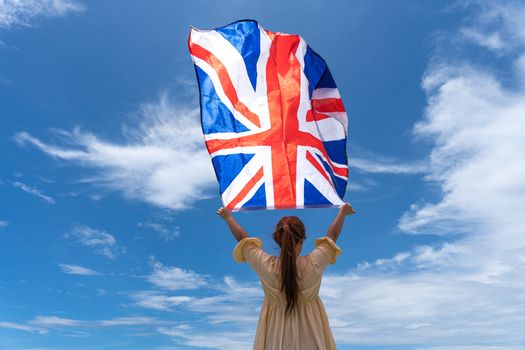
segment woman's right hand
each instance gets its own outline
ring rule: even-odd
[[[340,207],[340,212],[346,216],[356,213],[356,212],[352,206],[348,203],[345,203],[344,205]]]

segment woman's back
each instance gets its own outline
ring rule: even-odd
[[[262,306],[253,349],[335,349],[335,345],[324,306],[319,297],[319,290],[324,269],[331,263],[335,263],[336,257],[342,252],[332,239],[327,237],[319,238],[315,241],[316,248],[309,254],[305,256],[297,256],[296,260],[298,284],[300,293],[299,301],[290,313],[286,313],[287,299],[281,288],[281,277],[280,258],[269,254],[262,249],[262,241],[254,236],[240,241],[234,249],[234,257],[237,262],[247,261],[260,278],[265,297]]]

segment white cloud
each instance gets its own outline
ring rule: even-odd
[[[71,327],[86,326],[89,322],[72,319],[65,318],[54,316],[37,316],[28,323],[36,325],[51,328],[56,327]]]
[[[496,32],[487,34],[476,31],[471,28],[461,28],[461,32],[465,37],[475,41],[476,43],[480,45],[496,51],[496,50],[500,50],[504,48],[504,44],[502,39],[500,33]]]
[[[456,263],[456,259],[460,258],[466,253],[468,248],[460,245],[444,242],[437,246],[425,245],[420,245],[416,246],[409,251],[398,252],[391,258],[380,258],[372,262],[365,261],[357,264],[356,271],[361,272],[366,276],[368,272],[375,272],[380,271],[385,272],[389,271],[391,272],[406,271],[429,270],[435,272],[457,267]]]
[[[497,56],[510,55],[514,49],[522,47],[525,40],[525,25],[522,20],[525,15],[525,9],[521,7],[518,1],[499,2],[496,6],[490,2],[479,1],[461,1],[457,3],[466,6],[475,6],[479,8],[478,15],[469,19],[468,23],[459,29],[458,41],[465,39],[473,41],[473,43],[481,46],[493,51]]]
[[[423,84],[429,81],[440,86],[426,91],[431,95],[431,103],[427,106],[426,119],[415,126],[415,133],[420,137],[426,137],[436,144],[431,154],[432,170],[427,178],[441,187],[444,199],[436,203],[414,205],[401,221],[401,227],[408,231],[424,230],[426,226],[439,224],[440,231],[457,232],[458,223],[464,225],[459,231],[463,232],[480,223],[484,225],[490,222],[493,230],[501,224],[507,226],[511,222],[512,226],[523,224],[520,213],[525,209],[524,192],[525,163],[519,151],[525,147],[524,119],[525,109],[525,88],[515,91],[505,89],[496,78],[489,73],[471,67],[460,72],[454,70],[447,73],[442,66],[437,77],[432,70],[428,72]]]
[[[81,334],[88,336],[84,331],[94,328],[107,327],[118,327],[141,326],[132,330],[136,331],[153,331],[171,337],[177,345],[192,347],[245,349],[251,347],[258,318],[258,314],[263,297],[262,290],[259,281],[245,282],[240,282],[228,276],[222,281],[207,284],[191,291],[194,295],[174,295],[174,291],[163,291],[151,290],[126,293],[137,307],[167,312],[171,315],[176,312],[177,318],[175,325],[172,317],[167,320],[149,317],[139,316],[118,317],[105,320],[84,320],[51,316],[37,316],[23,324],[18,325],[25,330],[40,329],[45,332],[53,330],[67,331],[66,335],[73,336]],[[232,332],[224,330],[233,325],[236,329],[235,336],[227,337]]]
[[[85,10],[85,7],[81,4],[72,0],[2,0],[0,4],[0,27],[9,28],[13,26],[31,26],[31,22],[40,17],[61,17],[71,12],[81,12]]]
[[[52,328],[56,329],[61,328],[81,328],[112,327],[119,327],[143,325],[150,326],[161,325],[165,323],[165,321],[150,317],[140,316],[132,316],[118,317],[110,319],[98,320],[82,320],[65,318],[54,316],[37,316],[27,322],[28,324],[35,325],[46,328]]]
[[[348,190],[352,192],[362,192],[367,191],[376,186],[377,186],[377,182],[372,179],[367,178],[361,181],[356,181],[352,179],[349,179],[348,184]]]
[[[190,296],[181,295],[171,296],[165,293],[156,291],[140,291],[136,292],[130,293],[130,297],[136,302],[135,305],[143,308],[163,311],[167,311],[174,310],[174,308],[184,303],[190,302],[194,298]]]
[[[7,221],[0,220],[0,229],[6,228],[9,224]]]
[[[211,324],[215,324],[230,323],[247,330],[254,329],[257,323],[258,315],[263,298],[262,288],[259,281],[253,282],[237,281],[233,276],[226,276],[222,283],[214,283],[214,287],[216,295],[195,299],[188,305],[188,309],[194,312],[206,314],[205,319]]]
[[[327,310],[336,341],[340,344],[392,345],[411,344],[427,345],[440,344],[460,345],[493,344],[508,346],[523,344],[524,338],[520,331],[525,321],[525,316],[522,308],[516,306],[523,303],[522,288],[508,283],[493,285],[467,279],[457,271],[452,269],[441,273],[431,271],[410,273],[400,271],[385,273],[372,272],[368,274],[325,275],[321,289],[321,297]]]
[[[179,326],[169,327],[159,327],[157,332],[177,339],[187,346],[201,348],[221,349],[242,350],[251,348],[254,344],[251,340],[254,336],[254,332],[241,332],[237,331],[233,332],[229,331],[221,332],[201,332],[200,330],[194,329],[188,325],[184,324]]]
[[[192,291],[200,295],[174,295],[170,292],[148,291],[130,293],[129,297],[135,301],[135,306],[163,311],[176,311],[181,315],[190,315],[195,327],[201,329],[195,330],[197,338],[206,334],[212,336],[217,332],[221,325],[234,326],[238,331],[250,334],[255,330],[258,319],[258,315],[263,298],[263,293],[259,281],[241,282],[230,276],[226,276],[222,281],[213,282]],[[200,315],[195,320],[194,315]],[[202,325],[206,325],[205,329],[202,329]],[[202,291],[205,291],[205,296],[202,295]]]
[[[200,295],[174,295],[168,292],[144,291],[130,294],[131,299],[136,301],[135,305],[143,308],[154,309],[162,311],[176,311],[179,316],[178,319],[182,324],[170,327],[158,327],[157,332],[172,337],[176,344],[192,347],[223,349],[246,349],[252,346],[263,296],[260,281],[240,282],[230,276],[226,276],[223,281],[211,282],[199,289]],[[231,332],[232,326],[235,330],[235,336]],[[204,289],[206,297],[202,295]]]
[[[427,164],[422,162],[410,163],[405,163],[392,159],[387,159],[376,161],[372,161],[367,159],[350,157],[349,160],[349,164],[350,168],[356,168],[362,171],[370,173],[377,173],[400,174],[417,174],[426,172],[428,169]]]
[[[100,275],[100,273],[88,268],[83,267],[78,265],[63,264],[59,264],[59,265],[63,272],[67,274],[82,275]]]
[[[414,132],[417,137],[432,143],[433,147],[430,157],[430,171],[426,178],[431,184],[441,189],[441,200],[414,204],[400,219],[399,228],[411,233],[428,233],[444,235],[463,235],[454,245],[464,251],[455,262],[456,268],[475,270],[479,278],[493,279],[510,271],[518,272],[515,268],[521,255],[525,253],[525,221],[522,214],[525,210],[525,159],[521,152],[525,146],[525,66],[516,63],[510,67],[516,80],[514,85],[506,87],[491,69],[464,62],[458,64],[449,63],[441,56],[440,61],[429,67],[422,82],[429,101],[423,120],[415,125]],[[525,7],[522,3],[512,2],[483,6],[490,15],[483,14],[484,21],[473,21],[491,27],[503,21],[501,27],[508,31],[511,25],[516,25],[515,32],[524,40]],[[507,42],[508,46],[515,49],[509,57],[521,61],[525,56],[525,42],[515,43]],[[497,23],[488,22],[486,18],[493,18]],[[506,13],[502,18],[492,14]],[[477,26],[474,30],[486,30]]]
[[[209,156],[207,152],[198,119],[198,109],[189,109],[171,104],[164,92],[157,103],[142,105],[137,117],[137,127],[123,126],[125,142],[121,144],[103,140],[91,133],[75,128],[72,132],[61,130],[54,130],[66,143],[62,146],[57,146],[44,142],[25,131],[14,134],[14,140],[20,145],[31,144],[51,156],[93,169],[98,170],[98,174],[82,181],[122,192],[126,198],[140,200],[164,208],[180,210],[190,207],[195,201],[211,197],[211,188],[216,185],[216,180]]]
[[[393,258],[383,258],[377,259],[372,264],[366,261],[358,264],[356,268],[359,271],[363,271],[370,268],[382,269],[386,269],[394,267],[395,268],[399,268],[399,265],[407,260],[407,258],[411,257],[411,254],[407,252],[397,253]]]
[[[23,191],[33,195],[41,199],[46,202],[52,204],[56,204],[55,200],[51,197],[45,194],[40,190],[34,187],[28,185],[24,183],[18,181],[14,181],[16,182],[13,182],[13,186],[17,187]]]
[[[111,319],[105,320],[101,320],[94,323],[98,326],[109,327],[125,326],[136,325],[149,325],[161,323],[163,322],[159,320],[154,318],[148,317],[144,317],[132,316],[130,317],[119,317]]]
[[[159,223],[148,221],[144,222],[141,222],[137,223],[137,226],[143,228],[147,229],[151,229],[156,232],[160,234],[164,239],[166,241],[170,241],[174,239],[175,237],[179,237],[180,233],[180,229],[179,226],[174,226],[173,228],[169,229],[167,228],[163,225]]]
[[[1,322],[0,320],[0,328],[3,328],[12,329],[30,332],[35,333],[44,334],[48,331],[42,328],[41,328],[29,326],[25,324],[22,324],[10,322]]]
[[[202,275],[190,270],[187,270],[176,267],[165,266],[153,257],[150,257],[150,263],[153,270],[151,274],[147,276],[147,280],[154,285],[163,289],[170,290],[193,289],[197,289],[207,284],[206,280],[206,276]]]
[[[456,259],[461,258],[468,248],[457,244],[453,244],[445,242],[438,248],[426,245],[415,247],[413,256],[411,257],[413,264],[419,268],[438,267],[443,267],[452,268],[456,267]]]
[[[104,231],[84,226],[77,226],[64,236],[67,238],[71,238],[76,239],[78,243],[91,248],[94,249],[95,253],[110,259],[115,259],[120,254],[124,252],[125,248],[118,245],[114,236]]]

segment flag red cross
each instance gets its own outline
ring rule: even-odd
[[[297,113],[301,96],[301,65],[295,54],[301,38],[296,35],[281,36],[268,31],[267,34],[271,40],[270,56],[266,67],[267,93],[270,121],[270,129],[255,134],[226,139],[213,139],[205,141],[210,155],[222,149],[238,147],[257,146],[271,146],[273,179],[289,179],[289,181],[274,181],[274,203],[276,209],[296,208],[297,146],[309,146],[321,152],[336,175],[348,177],[348,168],[335,166],[331,161],[324,148],[322,140],[309,133],[300,130]],[[197,44],[190,42],[191,51],[193,55],[208,63],[216,72],[226,95],[236,110],[254,124],[260,127],[260,118],[239,100],[234,86],[225,67],[214,54]],[[322,114],[323,106],[330,105],[329,111],[345,110],[340,100],[325,99],[327,100],[314,100],[314,108],[307,113],[306,121],[319,120],[328,117]],[[227,206],[233,209],[247,194],[264,175],[262,166],[255,175]],[[334,186],[328,174],[316,156],[307,151],[307,160]]]

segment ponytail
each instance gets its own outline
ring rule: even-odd
[[[283,291],[286,299],[286,312],[289,314],[299,302],[300,294],[299,286],[297,278],[297,268],[296,264],[297,254],[295,247],[305,239],[305,229],[304,225],[299,218],[292,216],[282,218],[277,225],[273,235],[274,240],[278,243],[281,248],[280,261],[281,283],[281,291]]]

